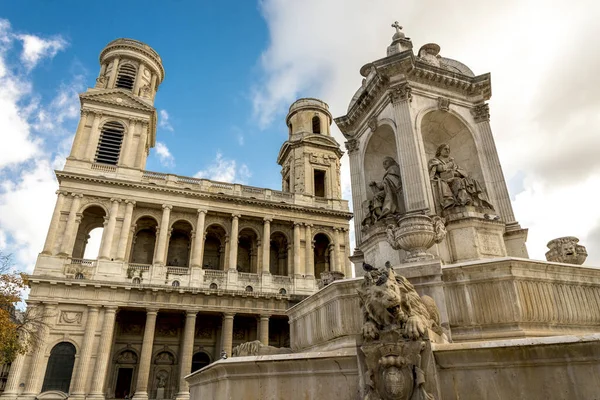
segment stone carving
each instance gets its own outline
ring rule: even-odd
[[[386,238],[391,247],[396,250],[401,249],[409,253],[403,262],[412,262],[428,260],[436,258],[431,254],[426,251],[435,244],[440,242],[445,238],[446,232],[444,219],[436,215],[432,217],[420,214],[406,215],[398,220],[390,219],[389,218],[386,231]]]
[[[404,338],[417,339],[424,337],[427,329],[431,329],[440,336],[443,334],[440,324],[440,315],[433,299],[428,296],[420,297],[410,282],[404,276],[396,275],[390,264],[386,263],[386,268],[378,269],[368,264],[362,264],[365,273],[362,285],[358,290],[364,321],[362,329],[362,335],[365,340],[373,340],[379,338],[381,330],[394,329],[399,330]]]
[[[337,280],[339,280],[343,279],[345,275],[342,272],[338,271],[325,271],[320,273],[320,280],[319,287],[322,288],[328,285]]]
[[[424,45],[419,49],[418,56],[422,61],[426,63],[437,67],[441,67],[440,62],[441,57],[439,54],[440,50],[440,46],[434,43],[429,43]]]
[[[97,78],[96,79],[96,83],[95,87],[98,88],[105,88],[108,80],[106,76],[101,76]]]
[[[151,97],[151,88],[149,84],[144,84],[146,85],[143,85],[140,92],[141,92],[142,97],[149,98]]]
[[[431,400],[435,399],[431,392],[435,390],[433,358],[429,342],[430,329],[441,335],[440,316],[433,299],[427,296],[420,297],[407,279],[394,273],[388,262],[385,269],[379,269],[363,263],[365,273],[363,282],[358,292],[364,319],[362,338],[358,343],[359,368],[364,377],[362,391],[363,399],[368,400],[398,399],[409,400]]]
[[[167,321],[162,321],[158,324],[157,329],[157,334],[160,336],[166,336],[173,337],[177,336],[178,332],[178,328],[169,322]]]
[[[369,186],[373,194],[373,198],[366,203],[366,216],[361,223],[364,228],[372,225],[377,221],[389,215],[403,213],[404,211],[402,196],[402,184],[400,174],[400,168],[397,162],[391,157],[386,157],[382,160],[385,171],[382,181],[378,182],[374,181],[370,182]]]
[[[448,98],[442,97],[438,97],[438,109],[442,110],[443,111],[448,111],[449,109],[450,102]]]
[[[577,244],[580,240],[578,238],[571,236],[557,238],[548,242],[547,246],[550,250],[545,253],[546,259],[551,262],[555,262],[573,264],[581,265],[586,259],[588,254],[585,246]]]
[[[82,320],[82,312],[70,311],[61,311],[60,317],[59,319],[59,323],[70,324],[81,324]]]
[[[155,364],[165,364],[170,365],[174,364],[174,356],[170,353],[166,351],[161,351],[155,358]]]
[[[143,330],[143,326],[140,324],[135,323],[132,323],[128,324],[121,326],[122,334],[127,335],[139,335],[141,334]]]
[[[478,105],[471,109],[471,113],[473,116],[476,123],[482,122],[489,121],[490,117],[489,108],[489,104],[486,103]]]
[[[80,264],[69,264],[64,267],[64,273],[67,278],[92,279],[91,278],[95,269],[93,266],[88,266]]]
[[[161,371],[157,374],[156,381],[156,387],[159,388],[165,388],[167,384],[168,374],[166,371]]]
[[[280,348],[266,345],[262,344],[259,340],[243,343],[233,348],[232,353],[232,357],[253,356],[263,355],[284,354],[288,354],[293,352],[290,348]]]
[[[391,88],[391,92],[390,94],[392,103],[397,103],[403,101],[412,101],[412,93],[411,95],[412,88],[408,84],[404,83],[405,84],[398,85]]]
[[[368,122],[368,125],[372,132],[374,132],[376,131],[378,126],[378,122],[377,117],[373,116],[375,117],[370,118]]]
[[[446,209],[459,206],[473,206],[493,210],[494,208],[488,199],[482,185],[475,179],[470,177],[466,171],[461,168],[454,162],[454,158],[450,156],[450,148],[448,144],[441,144],[437,149],[435,157],[428,162],[429,174],[434,190],[434,194],[442,209]]]
[[[128,350],[124,350],[126,351],[121,352],[115,361],[119,364],[137,364],[138,358],[136,354],[132,351]]]

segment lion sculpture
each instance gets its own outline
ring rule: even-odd
[[[440,315],[433,299],[428,296],[419,296],[412,285],[405,277],[395,274],[388,262],[385,269],[378,269],[366,264],[362,265],[365,270],[364,281],[358,290],[364,321],[362,333],[365,340],[374,340],[379,338],[379,332],[385,329],[400,329],[404,337],[412,339],[424,338],[428,328],[442,337],[443,333],[440,324]]]
[[[262,344],[259,340],[254,340],[256,341],[246,342],[241,344],[232,349],[232,357],[253,356],[265,355],[284,354],[288,354],[293,351],[289,348],[280,348],[266,345]]]

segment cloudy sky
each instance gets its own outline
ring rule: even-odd
[[[600,52],[597,48],[600,26],[593,17],[600,15],[600,5],[592,0],[564,1],[519,0],[491,1],[306,0],[220,1],[218,6],[186,1],[141,3],[107,1],[101,2],[10,2],[0,13],[0,250],[14,254],[18,267],[31,271],[43,244],[54,204],[57,185],[52,170],[63,166],[79,116],[78,93],[93,85],[98,69],[98,54],[107,43],[118,36],[144,40],[162,55],[167,75],[155,101],[160,117],[157,146],[152,150],[147,169],[275,188],[281,187],[276,155],[287,134],[284,120],[288,105],[300,96],[318,97],[329,103],[333,116],[342,116],[361,81],[359,67],[383,56],[394,31],[389,25],[397,19],[417,49],[429,41],[441,45],[441,55],[464,62],[477,74],[492,72],[491,123],[518,221],[529,230],[528,248],[531,258],[544,259],[547,241],[558,236],[575,235],[588,247],[588,265],[600,266],[600,156],[600,94],[597,73],[600,68]],[[343,182],[345,197],[350,199],[347,161],[344,157]],[[115,7],[119,17],[102,18]],[[341,144],[344,138],[334,126],[334,134]]]

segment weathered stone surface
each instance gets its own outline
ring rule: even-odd
[[[568,237],[563,237],[551,240],[547,245],[550,250],[545,254],[547,261],[581,265],[587,257],[587,252],[584,246],[577,244],[580,239],[570,236]]]

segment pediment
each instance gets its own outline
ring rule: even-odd
[[[103,90],[100,92],[87,92],[80,95],[82,102],[85,100],[107,104],[150,112],[154,112],[154,107],[137,98],[127,91],[116,89],[118,90]]]

